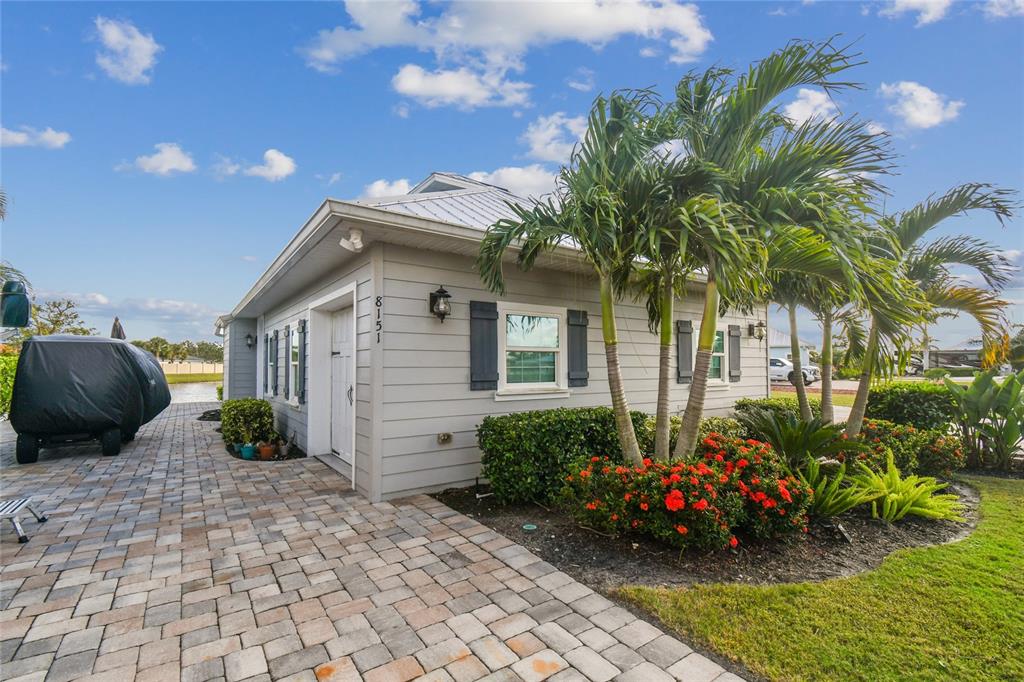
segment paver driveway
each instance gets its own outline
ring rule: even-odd
[[[115,459],[77,449],[45,452],[38,465],[14,465],[12,432],[4,424],[2,486],[3,498],[33,494],[49,518],[47,524],[25,523],[31,542],[20,546],[8,524],[0,536],[0,677],[6,681],[91,679],[130,680],[282,679],[301,680],[478,680],[737,680],[735,676],[486,527],[425,496],[374,505],[347,487],[346,480],[316,458],[277,463],[242,462],[225,454],[214,425],[194,418],[213,404],[174,404]]]

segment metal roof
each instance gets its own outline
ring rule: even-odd
[[[515,214],[505,202],[509,202],[526,207],[530,205],[529,201],[510,192],[504,188],[474,180],[458,174],[436,172],[420,183],[407,194],[397,196],[360,199],[357,203],[382,209],[462,226],[484,230],[502,218],[514,218]]]

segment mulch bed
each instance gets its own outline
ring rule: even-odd
[[[498,505],[493,497],[476,498],[477,489],[451,489],[435,495],[438,500],[498,531],[593,589],[609,591],[626,584],[661,586],[682,586],[700,583],[737,583],[764,584],[813,581],[852,575],[877,567],[886,556],[899,549],[951,542],[968,536],[978,519],[978,494],[972,487],[959,483],[950,486],[966,507],[967,524],[908,517],[892,525],[870,518],[870,513],[850,513],[838,519],[849,541],[838,528],[813,523],[806,535],[766,543],[742,542],[737,549],[714,552],[680,551],[654,541],[635,537],[610,537],[578,526],[566,514],[534,504],[509,506]],[[523,530],[523,524],[536,524],[537,530]]]

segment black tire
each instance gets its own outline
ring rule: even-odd
[[[134,433],[123,434],[121,439],[122,443],[126,443],[131,442],[136,438],[136,434]]]
[[[115,456],[120,453],[121,443],[121,433],[119,429],[109,429],[101,434],[100,439],[103,456]]]
[[[17,438],[16,449],[16,459],[19,464],[29,464],[38,462],[39,446],[38,439],[34,436],[27,434],[19,434]]]
[[[796,384],[795,376],[795,372],[790,372],[787,378],[790,383],[795,386]]]
[[[813,384],[814,380],[805,375],[804,378],[804,383],[807,387]]]

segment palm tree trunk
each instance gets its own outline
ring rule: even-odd
[[[713,274],[709,274],[705,290],[705,303],[702,315],[698,345],[693,371],[693,377],[680,430],[675,447],[674,454],[675,459],[682,459],[690,457],[694,451],[696,444],[703,412],[711,356],[716,336],[716,327],[718,311],[718,299],[717,284]]]
[[[821,408],[823,421],[831,424],[834,420],[834,413],[832,389],[832,374],[833,358],[832,335],[832,309],[825,310],[821,318],[823,332],[822,345],[822,351],[820,356],[821,382]]]
[[[790,348],[793,367],[793,373],[792,382],[795,387],[797,395],[801,417],[804,421],[811,421],[812,415],[807,396],[802,369],[801,350],[798,336],[796,310],[796,304],[792,303],[787,306],[791,344]]]
[[[866,350],[862,365],[857,392],[846,427],[846,435],[850,438],[858,436],[861,430],[866,410],[869,389],[872,380],[874,359],[878,345],[878,332],[876,322],[872,320],[868,338]]]
[[[617,347],[617,332],[614,314],[614,297],[610,281],[602,277],[600,284],[600,295],[602,315],[602,330],[606,353],[607,367],[609,386],[620,445],[626,460],[635,464],[640,464],[642,460],[625,393],[622,379]]]
[[[661,302],[659,372],[655,430],[655,458],[662,461],[670,459],[670,379],[669,375],[673,324],[674,290],[673,283],[673,275],[670,270],[664,274],[664,285]]]

